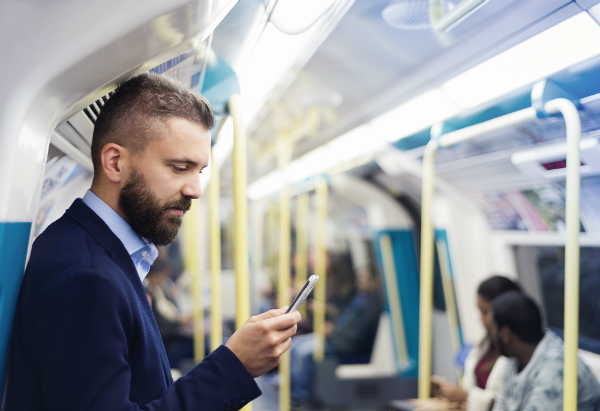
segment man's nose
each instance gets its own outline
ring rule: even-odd
[[[201,198],[202,192],[200,181],[200,175],[195,176],[197,177],[192,177],[186,184],[183,188],[182,195],[190,197],[194,199]]]

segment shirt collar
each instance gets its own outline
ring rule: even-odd
[[[546,331],[544,336],[537,345],[529,361],[525,367],[516,375],[520,376],[523,375],[527,375],[529,371],[534,365],[533,365],[538,359],[545,351],[546,347],[552,339],[551,331]],[[518,362],[515,362],[517,365],[518,367]]]
[[[89,207],[104,221],[111,230],[122,242],[137,268],[141,262],[145,262],[149,267],[158,256],[158,251],[155,246],[137,234],[125,220],[113,209],[89,189],[81,200]],[[140,275],[141,279],[146,276],[147,272],[143,276]]]

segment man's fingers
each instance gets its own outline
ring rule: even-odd
[[[298,329],[298,328],[297,324],[293,326],[285,329],[280,332],[280,341],[282,342],[293,337]]]
[[[287,314],[278,316],[278,317],[266,319],[265,324],[269,329],[274,330],[281,330],[289,328],[293,326],[299,322],[302,318],[301,314],[297,311]]]
[[[290,349],[292,343],[291,338],[289,338],[281,343],[278,348],[280,349],[278,357],[282,355]]]
[[[263,313],[258,315],[251,318],[252,322],[256,322],[263,321],[269,319],[278,317],[282,315],[287,311],[288,307],[289,306],[287,306],[277,309],[272,309]]]

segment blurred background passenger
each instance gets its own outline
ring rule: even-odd
[[[171,293],[174,288],[171,280],[172,270],[171,262],[167,255],[161,251],[152,266],[144,282],[146,290],[165,348],[171,368],[177,368],[180,360],[194,357],[193,346],[193,333],[192,328],[193,318],[191,313],[182,313]]]
[[[509,357],[503,376],[502,385],[494,403],[493,411],[532,411],[536,410],[553,411],[563,411],[564,344],[560,337],[549,330],[543,331],[540,311],[536,304],[528,297],[520,292],[510,291],[496,298],[492,304],[492,312],[493,316],[490,330],[492,337],[496,341],[502,355]],[[577,411],[596,411],[600,403],[600,384],[582,360],[578,356],[577,363]]]
[[[330,321],[326,322],[325,333],[325,354],[338,356],[343,358],[344,362],[362,362],[364,358],[368,359],[372,349],[381,311],[381,305],[378,292],[377,281],[372,269],[366,267],[356,271],[355,282],[357,291],[339,318],[334,322]],[[311,388],[314,367],[313,356],[315,345],[314,334],[310,333],[303,335],[297,336],[292,339],[291,356],[291,397],[296,404],[311,400]]]
[[[487,411],[491,409],[494,400],[501,385],[503,374],[507,359],[500,354],[499,347],[491,337],[490,330],[492,319],[491,305],[495,298],[508,291],[520,291],[519,286],[509,279],[502,276],[493,276],[482,282],[478,287],[476,301],[480,314],[481,321],[486,333],[484,338],[471,349],[465,361],[462,387],[452,383],[440,377],[433,376],[432,381],[440,386],[439,393],[450,401],[461,403],[466,402],[466,410],[471,411]]]

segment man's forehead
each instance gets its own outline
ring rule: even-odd
[[[202,161],[209,156],[211,140],[211,132],[203,126],[185,119],[175,118],[167,121],[157,135],[158,138],[150,140],[149,144],[154,143],[155,149],[159,150],[166,156],[175,156],[188,162],[197,162]]]

